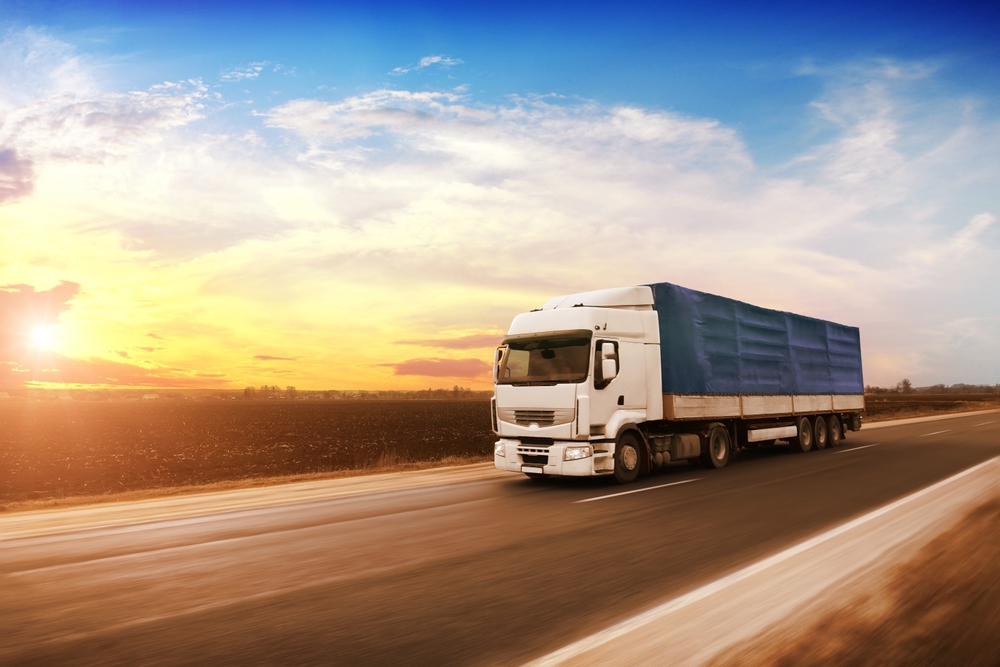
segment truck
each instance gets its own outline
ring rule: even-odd
[[[517,315],[494,355],[491,409],[495,468],[538,478],[553,476],[612,476],[621,484],[675,462],[686,461],[709,468],[724,468],[740,450],[787,441],[792,451],[803,452],[839,445],[847,432],[860,430],[864,401],[859,328],[762,307],[668,283],[660,283],[571,294],[551,299],[538,309]]]

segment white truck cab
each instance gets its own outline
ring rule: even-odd
[[[659,354],[659,330],[650,287],[639,286],[587,292],[554,298],[538,310],[516,316],[495,357],[494,431],[501,437],[495,445],[495,467],[535,475],[593,476],[613,473],[616,438],[624,426],[663,418]]]

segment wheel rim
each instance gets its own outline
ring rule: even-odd
[[[638,452],[632,445],[625,445],[622,450],[621,459],[624,468],[629,471],[634,470],[638,462]]]
[[[725,454],[725,444],[722,436],[717,434],[712,438],[711,451],[713,458],[718,461],[723,459]]]
[[[799,429],[799,438],[803,449],[808,450],[812,446],[813,436],[811,425],[806,419],[804,422],[800,423]],[[806,425],[804,429],[802,428],[803,424]]]

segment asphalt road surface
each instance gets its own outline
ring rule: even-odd
[[[714,580],[821,531],[1000,454],[1000,412],[851,432],[839,448],[794,455],[785,448],[743,454],[726,469],[714,472],[681,464],[622,488],[605,479],[533,481],[510,473],[488,479],[30,536],[0,537],[0,664],[76,665],[149,664],[485,665],[522,663],[596,632],[660,602]],[[725,632],[725,628],[705,627],[705,633]]]

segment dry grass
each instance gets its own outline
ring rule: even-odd
[[[800,628],[773,630],[750,645],[728,653],[717,665],[773,665],[784,667],[887,665],[947,665],[981,667],[1000,665],[1000,496],[975,509],[949,531],[936,538],[909,561],[891,570],[884,580],[868,588],[872,591],[829,611],[812,624]]]
[[[911,394],[877,394],[865,396],[866,409],[864,415],[865,421],[871,422],[983,410],[995,408],[1000,408],[1000,394]]]

